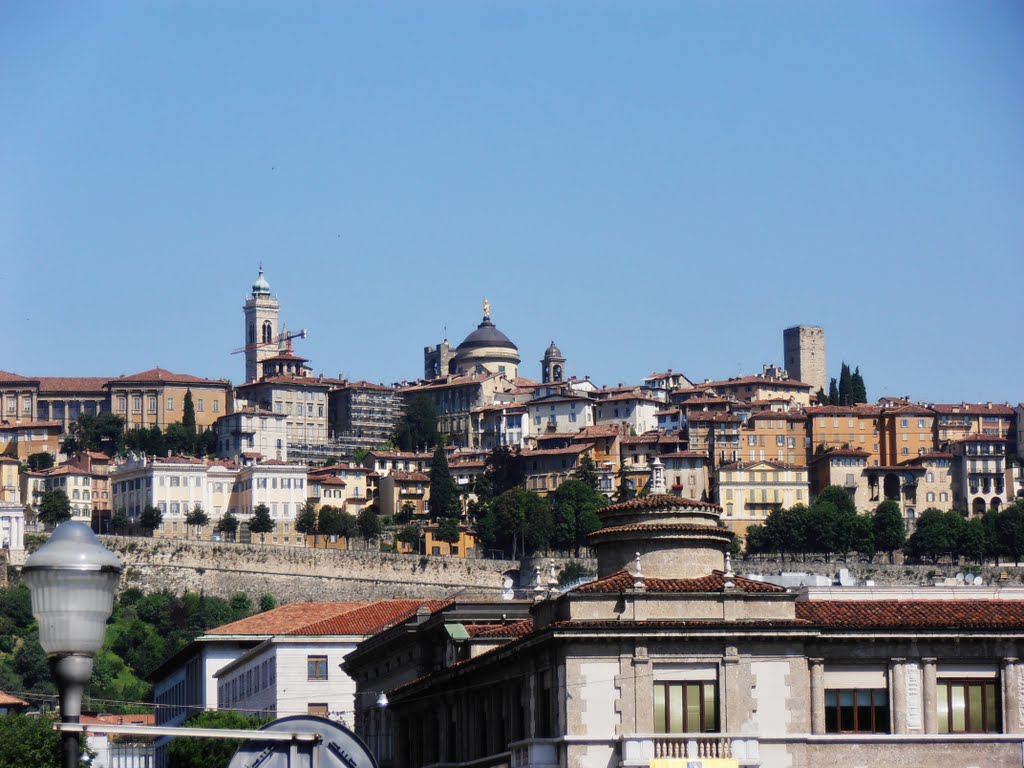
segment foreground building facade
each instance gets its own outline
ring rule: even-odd
[[[720,760],[696,765],[807,768],[824,765],[931,767],[1022,764],[1024,671],[1019,662],[1024,633],[1024,592],[1018,589],[982,588],[889,590],[806,589],[799,592],[735,575],[723,553],[732,535],[720,525],[721,509],[714,505],[663,494],[664,483],[655,470],[651,495],[603,509],[602,528],[590,538],[598,559],[598,579],[562,594],[538,573],[537,597],[528,619],[504,624],[497,648],[493,630],[465,640],[468,647],[397,686],[391,669],[403,651],[370,643],[345,664],[361,691],[385,690],[390,703],[386,716],[357,713],[356,729],[366,738],[380,736],[385,766],[648,766],[661,759],[678,761]]]

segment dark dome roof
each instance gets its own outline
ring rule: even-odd
[[[559,348],[555,344],[553,340],[545,352],[545,357],[552,357],[561,358],[562,354]]]
[[[495,347],[500,347],[517,350],[516,345],[503,333],[494,326],[489,317],[484,317],[477,329],[470,333],[457,348],[457,350],[467,350],[476,348]]]

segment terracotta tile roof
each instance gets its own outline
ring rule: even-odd
[[[0,383],[38,383],[38,379],[33,379],[11,372],[0,370]]]
[[[701,526],[682,523],[636,523],[602,528],[589,534],[588,539],[592,540],[602,538],[607,535],[622,533],[678,533],[711,534],[731,538],[733,534],[725,528],[717,526]]]
[[[581,443],[560,448],[545,449],[525,450],[520,453],[524,458],[537,457],[541,457],[551,455],[557,455],[580,454],[594,447],[593,443]]]
[[[29,703],[17,697],[2,691],[0,691],[0,706],[20,706],[29,707]]]
[[[42,475],[49,477],[67,475],[89,475],[90,471],[86,469],[76,466],[70,463],[64,463],[41,471]]]
[[[270,384],[274,384],[297,385],[327,389],[331,388],[332,384],[310,376],[294,376],[282,375],[280,376],[265,377],[259,381],[237,385],[236,389],[243,389],[254,388]]]
[[[954,458],[953,454],[946,452],[936,451],[932,451],[913,458],[908,463],[916,463],[923,460],[934,459],[950,459]]]
[[[342,479],[333,475],[329,475],[315,476],[311,474],[308,477],[308,482],[313,483],[318,483],[322,485],[346,487],[347,483]]]
[[[653,630],[692,630],[696,628],[721,629],[727,631],[740,631],[752,629],[805,629],[809,627],[808,622],[798,619],[702,620],[697,619],[689,620],[681,620],[567,620],[550,623],[548,627],[554,630],[609,630],[628,631],[636,633]]]
[[[205,635],[258,635],[287,634],[295,629],[308,626],[316,622],[339,616],[370,604],[365,602],[303,602],[286,604],[275,609],[206,631]]]
[[[777,419],[795,421],[805,421],[807,417],[805,413],[797,411],[776,411],[766,410],[764,411],[758,411],[753,413],[749,416],[749,420],[772,420]]]
[[[651,431],[635,436],[626,436],[621,439],[622,445],[639,444],[646,444],[657,443],[666,435],[656,431]]]
[[[831,457],[847,457],[866,458],[871,455],[869,452],[857,449],[841,448],[834,448],[821,454],[817,455],[812,458],[812,462]]]
[[[603,509],[602,513],[614,512],[619,510],[628,511],[641,511],[665,508],[690,509],[721,511],[721,507],[714,504],[692,500],[668,494],[654,494],[646,496],[637,497],[628,501],[608,506]]]
[[[5,455],[0,455],[0,463],[20,464],[20,461],[18,459]],[[38,474],[42,474],[41,472]]]
[[[902,404],[886,404],[881,406],[882,414],[893,416],[897,415],[935,417],[934,411],[924,407],[913,404],[900,403]]]
[[[534,625],[532,619],[525,619],[520,621],[497,625],[477,625],[481,628],[478,632],[477,637],[496,637],[515,638],[524,636],[533,631]]]
[[[409,472],[397,470],[392,471],[392,477],[399,482],[406,482],[429,483],[430,479],[427,475],[421,472]]]
[[[725,573],[716,569],[711,574],[701,577],[686,579],[667,579],[643,577],[646,592],[677,593],[721,592],[724,588]],[[633,589],[634,576],[625,569],[599,580],[587,583],[575,588],[572,592],[586,594],[595,593],[614,594]],[[754,581],[741,576],[734,576],[733,580],[736,590],[751,593],[786,593],[786,588],[765,582]]]
[[[1000,600],[915,600],[813,601],[796,602],[796,616],[821,626],[851,628],[967,629],[1024,629],[1024,601]]]
[[[18,423],[12,423],[7,420],[0,422],[0,430],[25,429],[40,429],[63,428],[62,422],[56,421],[26,421]]]
[[[434,380],[422,382],[399,388],[399,392],[403,394],[416,392],[477,384],[503,374],[483,373],[485,374],[471,374],[453,375],[449,381],[448,377],[444,377]]]
[[[611,438],[619,435],[621,430],[619,425],[596,425],[581,429],[578,434],[574,436],[573,440],[578,440],[590,438]]]
[[[108,386],[115,386],[122,383],[155,383],[178,384],[213,384],[220,385],[231,384],[225,380],[218,380],[203,378],[188,374],[178,374],[159,367],[129,375],[125,375],[105,381]]]
[[[429,605],[430,601],[410,599],[398,599],[376,601],[343,613],[328,617],[281,633],[289,635],[371,635],[383,630],[410,616],[422,605]]]
[[[553,432],[549,433],[546,433],[536,436],[536,441],[539,442],[559,440],[569,440],[577,436],[575,433],[562,433]]]
[[[50,393],[71,393],[88,392],[102,395],[104,386],[112,377],[39,377],[39,396]]]
[[[930,409],[938,413],[949,415],[960,414],[990,416],[1011,416],[1015,413],[1013,407],[1007,404],[985,403],[974,404],[970,403],[962,403],[958,404],[930,404]]]
[[[983,442],[1009,442],[1009,438],[988,435],[974,434],[952,441],[958,443]]]
[[[878,416],[881,412],[881,407],[876,405],[860,404],[849,406],[810,406],[805,409],[808,415],[812,417],[835,416],[833,417],[844,416],[871,417]]]

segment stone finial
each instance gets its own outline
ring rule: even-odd
[[[636,552],[635,564],[634,579],[633,588],[640,591],[645,590],[645,585],[642,572],[640,551]]]
[[[534,593],[541,593],[546,589],[543,583],[541,566],[538,563],[535,567],[535,580]]]
[[[557,588],[558,584],[556,565],[554,560],[552,559],[549,564],[548,577],[547,583],[549,588]]]
[[[723,588],[725,590],[730,590],[735,588],[735,583],[734,579],[735,575],[733,571],[731,557],[731,553],[727,552],[725,554],[725,568]]]
[[[655,457],[650,466],[651,470],[650,489],[651,495],[663,494],[667,494],[664,466],[658,457]]]

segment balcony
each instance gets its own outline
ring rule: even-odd
[[[679,734],[638,734],[622,738],[621,765],[625,768],[632,766],[649,766],[652,759],[736,759],[740,765],[760,766],[759,744],[756,736],[748,735],[699,733]]]

